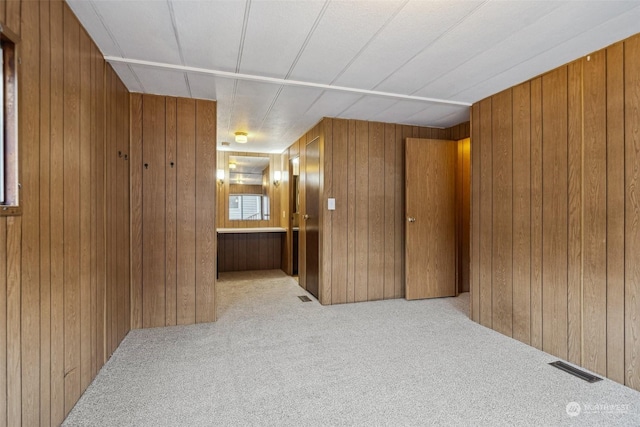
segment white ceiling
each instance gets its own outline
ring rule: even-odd
[[[340,117],[446,128],[469,119],[468,106],[474,102],[634,34],[640,32],[640,1],[556,1],[298,0],[224,0],[204,1],[182,0],[66,0],[130,91],[218,100],[218,148],[223,141],[231,141],[230,150],[256,152],[281,152],[323,117]],[[248,131],[249,144],[233,143],[234,131]]]

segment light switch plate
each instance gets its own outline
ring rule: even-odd
[[[335,198],[328,198],[328,210],[335,210]]]

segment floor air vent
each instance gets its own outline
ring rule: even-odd
[[[298,296],[299,299],[303,302],[310,302],[311,300],[308,296],[304,295],[302,296]]]
[[[557,368],[575,376],[584,380],[590,383],[597,382],[603,379],[587,372],[572,366],[564,362],[560,361],[550,362],[549,364]]]

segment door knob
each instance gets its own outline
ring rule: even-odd
[[[306,214],[302,217],[306,220],[309,219],[309,215],[307,214]]]
[[[409,221],[411,223],[416,222],[416,218],[414,217],[407,217],[408,223]]]

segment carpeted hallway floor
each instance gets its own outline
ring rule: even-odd
[[[557,359],[470,321],[467,316],[468,294],[455,298],[415,301],[393,300],[323,307],[316,302],[301,302],[298,296],[306,294],[295,280],[278,271],[222,274],[218,286],[218,322],[208,324],[131,331],[72,411],[64,425],[72,426],[200,426],[433,425],[488,426],[537,425],[541,426],[574,425],[640,426],[640,393],[607,380],[590,384],[546,364]],[[580,412],[569,417],[566,405],[577,402]]]

